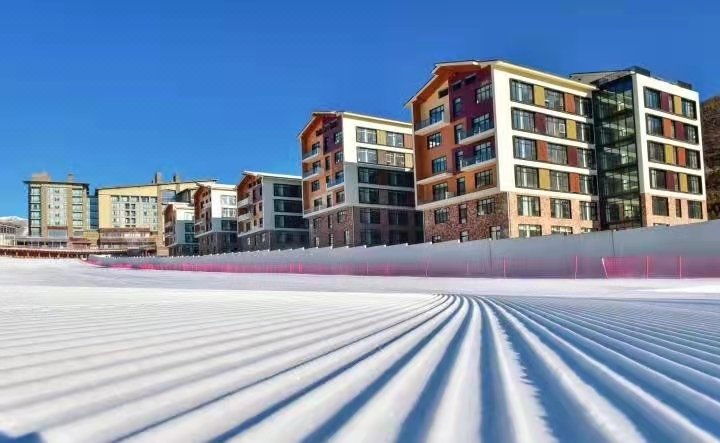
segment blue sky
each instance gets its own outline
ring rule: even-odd
[[[299,153],[296,136],[314,109],[341,109],[409,120],[404,104],[427,79],[434,61],[499,58],[565,75],[571,72],[641,65],[666,78],[690,81],[704,98],[720,93],[717,25],[720,17],[720,1],[649,0],[586,2],[521,0],[493,2],[475,1],[452,3],[421,0],[306,1],[138,0],[112,1],[84,0],[29,0],[4,4],[0,21],[0,215],[26,215],[24,181],[33,171],[47,171],[59,179],[72,170],[78,179],[98,186],[149,181],[156,170],[180,173],[183,178],[213,178],[235,183],[243,170],[298,173]]]

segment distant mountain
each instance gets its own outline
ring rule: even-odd
[[[714,219],[720,218],[720,96],[716,96],[705,101],[702,105],[702,118],[704,158],[706,175],[706,188],[708,196],[708,214],[709,218]]]

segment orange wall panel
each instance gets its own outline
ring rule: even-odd
[[[579,174],[575,173],[571,173],[570,176],[570,192],[575,193],[579,193],[580,191],[580,179]]]
[[[678,165],[681,166],[686,166],[686,152],[685,148],[677,148],[677,156],[676,160]]]
[[[663,136],[672,138],[673,136],[673,122],[669,119],[663,119]]]
[[[545,141],[538,141],[537,144],[537,150],[538,160],[541,161],[548,161],[548,143]]]
[[[565,93],[564,96],[564,100],[565,110],[570,113],[577,113],[576,109],[574,96],[573,94]]]

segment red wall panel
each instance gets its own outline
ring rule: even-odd
[[[574,96],[573,94],[565,93],[564,96],[565,111],[572,113],[577,113],[576,109]]]
[[[546,117],[544,114],[536,113],[535,116],[535,132],[544,134],[546,131]]]
[[[575,193],[579,193],[580,191],[580,181],[579,174],[575,173],[571,173],[570,176],[570,192]]]
[[[577,148],[573,147],[568,147],[567,151],[568,159],[568,164],[571,166],[577,166],[578,164]]]
[[[537,144],[537,150],[538,160],[541,161],[548,161],[548,143],[545,141],[538,141]]]

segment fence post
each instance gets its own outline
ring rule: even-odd
[[[577,279],[578,269],[578,257],[576,254],[574,262],[574,279]]]
[[[682,260],[682,256],[679,256],[678,259],[679,277],[681,280],[683,277],[682,267],[683,265]]]
[[[503,278],[507,278],[507,259],[504,258],[503,261]]]
[[[646,256],[645,265],[646,263],[645,270],[645,278],[648,279],[649,279],[650,261],[650,257],[648,256]]]

